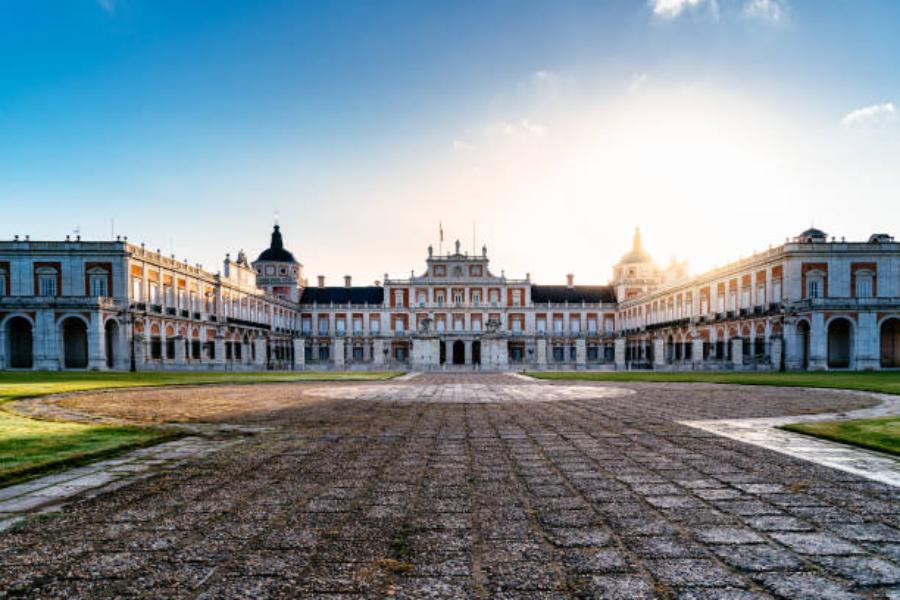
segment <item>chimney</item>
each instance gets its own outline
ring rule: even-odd
[[[318,287],[320,288],[324,288],[325,286],[325,276],[323,275],[319,275],[318,278]]]
[[[571,274],[571,273],[566,275],[567,285],[568,288],[574,288],[574,274]]]
[[[346,288],[350,288],[352,285],[352,279],[350,275],[345,275],[344,278],[344,284]]]

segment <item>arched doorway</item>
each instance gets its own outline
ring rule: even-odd
[[[33,336],[31,323],[25,317],[12,317],[7,324],[9,364],[10,368],[23,369],[29,369],[33,368]]]
[[[881,368],[900,368],[900,318],[891,318],[884,321],[881,326],[880,344],[881,348]]]
[[[105,337],[106,359],[107,368],[114,369],[116,365],[115,361],[118,357],[119,329],[117,322],[113,319],[108,319],[105,325]]]
[[[82,369],[87,368],[88,362],[88,349],[87,326],[81,319],[72,317],[64,320],[62,329],[63,333],[64,367],[68,369]]]
[[[801,358],[800,363],[803,370],[808,369],[809,363],[810,335],[810,327],[807,321],[800,321],[797,325],[797,335],[800,336],[800,342],[799,346],[801,353]]]
[[[465,350],[464,341],[458,340],[453,343],[452,351],[453,357],[453,365],[461,365],[465,363]]]
[[[480,341],[474,341],[472,344],[472,363],[480,366],[481,360],[481,345]]]
[[[827,364],[829,368],[849,368],[851,360],[852,350],[852,324],[846,319],[842,318],[838,318],[831,321],[828,327],[828,357]]]

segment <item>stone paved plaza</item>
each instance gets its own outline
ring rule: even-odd
[[[585,385],[533,383],[510,375],[423,375],[404,382],[223,386],[81,395],[66,405],[72,410],[90,407],[111,416],[161,420],[171,411],[183,419],[235,423],[257,432],[236,434],[237,442],[122,488],[71,504],[61,511],[0,534],[0,588],[6,595],[41,598],[526,598],[900,598],[900,497],[896,488],[683,425],[677,421],[780,416],[850,410],[875,404],[865,396],[834,391],[680,384]]]

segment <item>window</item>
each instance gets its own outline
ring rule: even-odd
[[[597,322],[595,319],[592,319],[588,320],[588,330],[590,334],[594,334],[597,333]]]
[[[536,324],[536,329],[538,333],[542,334],[546,332],[546,319],[540,318],[542,319],[537,319]]]
[[[808,297],[813,298],[819,298],[819,280],[811,279],[808,283],[807,289],[807,293]]]
[[[139,302],[143,301],[143,290],[142,279],[138,277],[134,277],[132,280],[132,296],[133,300]]]
[[[772,297],[772,301],[776,303],[781,301],[782,297],[782,281],[779,279],[773,281]]]
[[[324,318],[319,318],[319,325],[318,330],[320,335],[324,335],[328,333],[328,320]]]
[[[424,307],[426,303],[426,294],[423,292],[419,292],[417,296],[417,300],[418,304],[420,307]]]
[[[612,334],[614,329],[614,321],[611,319],[606,319],[604,323],[605,323],[605,332],[608,334]]]
[[[41,269],[39,272],[39,296],[47,297],[52,296],[56,296],[58,292],[57,287],[57,272],[53,269]]]
[[[395,306],[399,307],[403,307],[404,306],[403,297],[403,290],[395,290],[394,294],[395,302]]]
[[[489,294],[490,302],[492,306],[497,306],[499,302],[499,292],[496,290],[491,290]]]
[[[736,291],[732,290],[733,291],[729,291],[728,298],[728,306],[730,311],[734,311],[736,308]]]
[[[580,320],[578,319],[571,319],[570,322],[570,330],[572,334],[578,334],[580,330]]]
[[[563,331],[563,319],[559,318],[554,320],[554,332],[560,335]]]
[[[370,321],[370,328],[372,333],[377,335],[380,331],[380,320],[376,319]]]
[[[363,333],[363,322],[362,318],[354,318],[353,323],[353,332],[358,335]]]
[[[170,286],[164,286],[164,290],[165,302],[166,306],[174,306],[174,289]]]
[[[443,332],[445,329],[445,323],[443,319],[436,321],[436,330],[439,332]]]
[[[858,272],[856,275],[856,297],[861,298],[867,298],[872,297],[873,287],[871,274],[867,272]]]
[[[520,319],[516,318],[517,319],[513,319],[511,324],[512,326],[512,331],[515,333],[521,333],[522,329],[522,323]]]
[[[708,300],[709,299],[703,298],[701,300],[700,307],[700,311],[702,315],[708,314],[709,305]]]
[[[751,292],[750,287],[745,287],[742,289],[741,308],[747,308],[750,306],[751,296]]]
[[[399,319],[395,319],[394,328],[395,332],[398,333],[403,333],[404,331],[404,322],[403,320],[398,318]]]
[[[454,293],[454,303],[458,306],[462,304],[463,300],[463,293],[458,291]]]
[[[96,297],[105,297],[109,295],[107,273],[103,271],[90,272],[89,278],[90,290],[90,295]]]
[[[440,291],[441,292],[435,292],[435,300],[438,305],[441,306],[444,304],[444,292]]]
[[[472,301],[475,306],[476,306],[480,305],[481,299],[481,295],[480,291],[475,291],[473,292],[472,293]]]
[[[481,320],[479,319],[472,319],[472,330],[477,332],[481,331]]]
[[[464,322],[463,318],[459,317],[454,320],[454,330],[458,332],[463,331],[464,329]]]
[[[757,300],[756,304],[760,306],[765,305],[766,301],[766,289],[764,284],[760,284],[757,288]]]
[[[0,297],[4,296],[6,295],[7,279],[7,273],[4,269],[0,269]]]
[[[344,335],[346,327],[345,324],[346,326],[345,320],[341,319],[337,320],[336,321],[336,331],[337,335]]]
[[[514,306],[518,306],[521,305],[521,290],[513,290],[512,295],[512,302]]]

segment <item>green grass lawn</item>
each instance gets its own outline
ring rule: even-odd
[[[815,422],[786,425],[784,429],[831,440],[863,447],[893,454],[900,455],[900,415],[880,418]]]
[[[146,427],[112,426],[36,420],[10,413],[0,406],[0,486],[27,479],[46,472],[87,462],[132,448],[157,442],[175,436],[172,432]],[[5,401],[56,393],[130,387],[223,383],[378,380],[399,376],[398,372],[311,372],[192,373],[188,372],[99,373],[95,372],[0,372],[0,405]]]
[[[895,394],[900,394],[900,372],[776,372],[772,373],[750,372],[621,372],[560,371],[555,372],[529,372],[525,374],[538,379],[559,380],[628,382],[658,382],[709,383],[824,388],[836,388]]]

